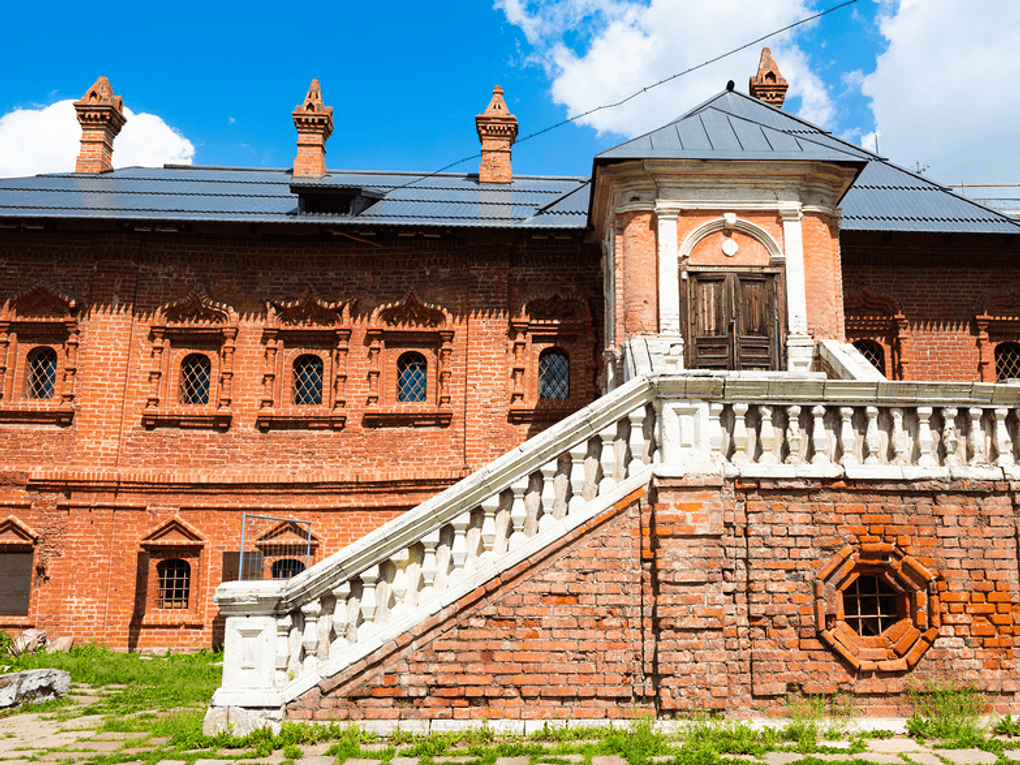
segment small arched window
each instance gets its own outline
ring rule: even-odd
[[[570,363],[568,354],[560,348],[547,348],[539,355],[539,399],[567,399],[570,395]]]
[[[274,562],[271,567],[271,574],[273,579],[289,579],[305,571],[306,567],[302,561],[295,559],[281,559]]]
[[[292,397],[293,403],[297,405],[321,405],[323,400],[323,389],[324,367],[323,361],[318,355],[305,354],[297,357],[293,364],[293,374]]]
[[[413,352],[401,354],[397,363],[397,401],[402,402],[425,402],[427,395],[427,363],[425,358],[421,353]]]
[[[183,404],[203,405],[209,402],[211,371],[211,363],[207,355],[194,353],[187,356],[182,361],[180,371],[179,402]]]
[[[853,346],[881,373],[885,376],[885,354],[883,346],[878,341],[862,339],[853,342]]]
[[[189,605],[191,568],[189,563],[183,560],[174,558],[160,561],[156,567],[158,581],[157,604],[160,609],[187,609]]]
[[[54,397],[56,386],[57,354],[55,350],[46,346],[41,346],[32,349],[27,356],[27,371],[24,394],[26,398],[35,399],[50,399]]]
[[[1014,378],[1020,378],[1020,344],[1013,342],[1001,342],[996,345],[995,350],[995,359],[996,381],[1002,381]]]

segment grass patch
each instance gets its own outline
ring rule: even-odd
[[[985,731],[979,720],[985,706],[983,694],[974,687],[958,685],[951,680],[931,680],[922,686],[910,687],[909,695],[915,711],[907,721],[908,734],[920,741],[933,740],[944,748],[963,748],[980,747],[985,741]]]

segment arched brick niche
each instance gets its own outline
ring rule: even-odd
[[[815,583],[815,614],[820,640],[855,669],[860,671],[905,672],[915,665],[937,638],[941,624],[941,609],[936,575],[914,558],[890,543],[865,543],[858,547],[846,546],[819,571]]]
[[[863,350],[862,346],[876,347],[882,349],[880,370],[888,379],[901,380],[909,379],[907,368],[909,364],[907,321],[894,297],[873,291],[865,287],[849,295],[844,300],[846,340]],[[871,353],[864,353],[871,361]]]
[[[1012,289],[1007,291],[994,293],[986,293],[980,301],[975,311],[975,321],[977,332],[979,379],[983,382],[994,382],[998,379],[1005,379],[1020,376],[1015,373],[1015,364],[1004,370],[996,352],[1000,345],[1011,347],[1020,341],[1020,290]]]

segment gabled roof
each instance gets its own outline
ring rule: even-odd
[[[357,171],[336,171],[315,182],[314,187],[365,190],[382,197],[359,214],[350,216],[321,213],[298,213],[300,190],[314,184],[294,182],[291,171],[191,166],[170,166],[163,168],[127,168],[100,175],[55,174],[16,179],[0,179],[0,217],[107,219],[135,221],[206,221],[301,224],[423,226],[502,228],[584,229],[587,221],[587,178],[515,176],[511,184],[480,184],[476,175]]]
[[[840,202],[842,213],[841,229],[851,231],[900,231],[952,233],[1020,233],[1020,221],[985,207],[919,175],[897,167],[884,158],[832,135],[827,131],[789,113],[744,94],[727,89],[668,124],[595,156],[595,167],[617,161],[651,159],[822,161],[863,165],[863,169]]]

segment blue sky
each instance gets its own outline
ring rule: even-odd
[[[329,168],[431,171],[479,150],[472,117],[484,109],[494,84],[501,85],[523,136],[704,61],[839,1],[791,0],[451,0],[429,3],[389,0],[384,2],[311,4],[248,2],[153,4],[110,2],[84,23],[77,3],[17,4],[6,10],[7,37],[1,57],[8,75],[0,102],[0,176],[72,170],[78,132],[66,101],[79,98],[99,75],[105,75],[136,117],[115,144],[115,160],[151,165],[174,160],[207,165],[290,167],[297,139],[289,113],[302,100],[312,76],[320,79],[325,102],[334,108],[335,131],[327,146]],[[1020,69],[1020,3],[991,0],[861,0],[768,42],[792,88],[786,108],[872,149],[877,129],[880,151],[906,167],[920,167],[943,183],[1020,182],[1020,168],[1011,157],[1020,120],[1009,74]],[[579,124],[563,127],[514,148],[516,173],[584,175],[594,153],[666,122],[720,90],[732,78],[742,90],[756,67],[759,45]],[[473,173],[476,160],[453,169]]]

